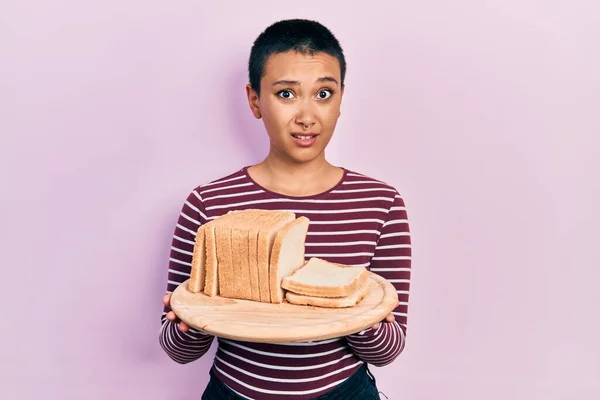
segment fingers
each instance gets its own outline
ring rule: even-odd
[[[185,323],[182,321],[181,321],[178,326],[180,331],[185,332],[187,332],[189,330],[189,326]]]
[[[175,322],[177,319],[177,317],[173,311],[169,311],[166,316],[168,321]]]
[[[176,315],[173,311],[169,311],[166,316],[167,320],[173,322],[178,322],[178,329],[183,332],[187,332],[189,330],[189,326],[185,323],[181,321],[179,321],[177,316]],[[166,307],[170,307],[170,304],[171,294],[165,294],[162,299],[163,303]]]
[[[171,306],[170,305],[171,294],[167,294],[162,297],[163,304],[167,307]]]
[[[170,322],[174,322],[178,324],[179,331],[186,332],[188,331],[190,327],[184,322],[179,320],[175,313],[171,311],[167,313],[166,317]]]
[[[395,321],[395,316],[391,313],[387,315],[384,321],[390,323]],[[379,323],[376,324],[372,326],[372,329],[375,330],[379,329],[379,328],[381,324]]]

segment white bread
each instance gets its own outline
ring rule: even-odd
[[[191,270],[188,288],[192,293],[198,293],[204,291],[205,282],[206,264],[205,226],[201,225],[197,231],[192,257]]]
[[[302,295],[331,298],[344,297],[351,295],[361,287],[368,278],[369,271],[364,267],[352,267],[334,263],[318,258],[311,258],[303,267],[297,270],[292,275],[284,277],[281,283],[283,289]]]
[[[270,302],[278,304],[283,302],[285,297],[285,293],[281,286],[281,282],[283,278],[290,275],[305,264],[305,241],[310,222],[308,218],[304,217],[300,217],[278,232],[273,243],[269,266],[270,292]]]
[[[352,307],[359,303],[366,295],[369,290],[369,281],[365,281],[358,289],[348,296],[343,297],[331,298],[313,296],[309,296],[298,294],[288,291],[286,293],[286,299],[290,304],[312,306],[330,308],[341,308]]]
[[[219,261],[217,251],[217,236],[216,227],[227,222],[236,217],[234,214],[240,212],[236,210],[234,211],[230,211],[226,214],[208,222],[205,226],[205,250],[206,254],[205,265],[206,268],[205,277],[204,293],[209,296],[216,296],[220,295],[219,280],[219,275],[223,275],[223,272],[228,273],[224,271],[219,272]],[[221,259],[228,256],[221,246]],[[221,236],[223,233],[227,234],[227,229],[221,227]]]
[[[244,227],[252,220],[257,218],[265,213],[258,210],[248,209],[250,210],[238,210],[230,211],[226,214],[214,220],[216,224],[215,232],[217,252],[219,296],[224,297],[242,299],[247,299],[252,296],[247,294],[248,290],[247,283],[242,280],[243,277],[249,275],[249,269],[245,264],[241,265],[244,260],[248,260],[248,252],[239,248],[240,241],[240,232],[248,229]],[[241,240],[247,242],[244,234]],[[241,272],[243,267],[248,273]]]
[[[205,278],[204,293],[208,296],[213,297],[219,295],[218,284],[218,268],[215,229],[214,221],[211,221],[205,225],[205,238],[206,254],[205,265],[206,269],[205,274]]]
[[[246,209],[231,211],[208,222],[198,229],[193,253],[189,289],[193,293],[203,292],[207,295],[279,304],[286,300],[293,304],[337,308],[355,306],[367,293],[368,271],[363,267],[351,267],[315,258],[305,261],[305,242],[310,223],[307,217],[296,218],[294,212],[273,210]]]
[[[233,270],[234,276],[230,277],[233,285],[233,295],[238,299],[249,300],[253,300],[254,296],[254,292],[258,293],[258,285],[257,281],[253,284],[251,283],[250,248],[250,243],[248,235],[248,230],[253,226],[257,224],[260,218],[264,217],[264,213],[254,210],[249,210],[243,217],[238,219],[231,229],[232,250]],[[256,253],[255,249],[256,245],[256,238],[253,244],[254,255]],[[256,263],[255,261],[254,266],[256,269]],[[256,261],[256,255],[253,259]]]
[[[231,226],[233,221],[225,216],[216,220],[215,232],[217,255],[219,296],[231,298],[235,297],[234,292],[232,278],[234,276],[233,267],[233,260],[231,236]]]
[[[248,242],[248,256],[249,278],[249,282],[251,294],[251,300],[259,302],[261,301],[260,290],[258,264],[258,235],[260,228],[260,224],[257,222],[249,227],[247,236]],[[268,216],[264,216],[263,219],[268,218]]]
[[[287,225],[292,223],[296,218],[294,213],[282,211],[272,211],[270,218],[262,220],[258,234],[257,265],[259,280],[259,291],[260,301],[268,303],[271,301],[270,294],[270,287],[269,268],[270,258],[274,240],[278,232]]]

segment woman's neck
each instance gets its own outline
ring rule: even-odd
[[[343,170],[330,164],[324,157],[305,163],[294,163],[286,162],[275,157],[268,156],[264,161],[249,168],[248,172],[257,183],[262,186],[271,191],[285,195],[294,196],[309,196],[325,192],[337,184],[343,176]]]

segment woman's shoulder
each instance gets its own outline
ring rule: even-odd
[[[204,208],[206,201],[215,198],[219,198],[237,191],[243,191],[243,189],[251,184],[247,179],[245,168],[239,168],[236,170],[226,174],[214,175],[203,181],[195,184],[188,192],[186,201],[195,207]]]
[[[209,193],[232,188],[239,187],[240,184],[248,184],[247,177],[245,172],[245,168],[240,168],[234,171],[224,174],[216,175],[214,174],[203,181],[199,182],[193,187],[192,192],[202,197],[202,193]]]
[[[346,176],[344,184],[357,190],[379,190],[391,193],[399,196],[400,194],[396,186],[387,181],[365,173],[347,168],[344,168],[346,172]]]

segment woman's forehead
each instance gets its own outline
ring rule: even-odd
[[[326,53],[305,54],[296,52],[288,52],[271,55],[265,65],[265,72],[263,78],[267,82],[272,83],[278,81],[294,81],[298,83],[314,83],[325,78],[330,81],[340,82],[341,78],[341,71],[339,62],[336,58]]]

